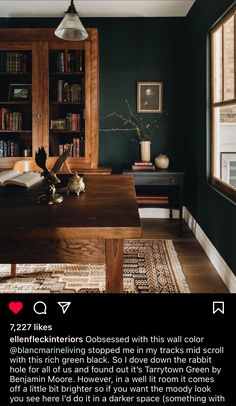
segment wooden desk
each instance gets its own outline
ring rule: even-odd
[[[182,236],[182,230],[183,208],[183,186],[184,172],[179,172],[168,170],[142,171],[123,170],[124,175],[129,175],[133,176],[134,182],[136,187],[144,186],[145,187],[147,186],[152,188],[154,192],[158,195],[159,190],[166,190],[167,195],[169,189],[175,187],[177,188],[176,198],[177,202],[177,208],[179,211],[179,235]],[[168,206],[171,211],[171,219],[172,217],[172,208],[174,208],[171,204],[171,202],[168,202]],[[155,203],[150,203],[150,207],[156,207]],[[161,207],[161,203],[160,201],[159,207]]]
[[[141,229],[133,182],[131,176],[113,175],[115,176],[93,175],[84,177],[87,191],[79,196],[73,195],[67,195],[64,189],[64,200],[61,204],[50,206],[37,204],[39,186],[28,189],[7,186],[0,188],[0,263],[106,263],[106,292],[118,293],[123,291],[123,239],[140,238],[141,234]]]
[[[112,169],[112,167],[98,167],[94,169],[90,168],[86,169],[80,168],[82,169],[77,168],[73,168],[71,165],[70,168],[71,172],[75,173],[75,172],[84,174],[85,175],[111,175]]]

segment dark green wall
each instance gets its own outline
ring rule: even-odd
[[[185,45],[188,62],[186,73],[185,105],[186,117],[186,163],[187,171],[185,204],[208,237],[232,270],[236,273],[236,239],[235,235],[236,225],[236,205],[222,195],[209,185],[209,131],[208,127],[209,111],[209,100],[208,57],[208,33],[210,28],[235,1],[229,0],[197,0],[190,12],[185,21],[186,41]]]
[[[100,55],[100,118],[114,110],[119,113],[126,112],[125,99],[129,101],[134,111],[136,111],[136,81],[163,81],[164,87],[164,108],[168,115],[161,118],[160,126],[152,138],[152,153],[153,157],[161,152],[169,155],[173,164],[178,167],[184,168],[184,135],[183,131],[184,121],[183,108],[180,103],[180,97],[182,90],[182,84],[179,77],[181,68],[182,57],[180,57],[182,40],[181,35],[182,18],[99,18],[95,19],[83,19],[84,25],[88,27],[97,27],[99,31]],[[130,162],[139,159],[139,145],[134,133],[114,132],[104,132],[100,131],[100,164],[111,164],[118,167],[125,162]],[[47,19],[30,18],[26,19],[0,19],[0,27],[56,27],[61,19]],[[113,127],[111,120],[101,120],[100,126],[105,129]],[[155,117],[152,113],[141,115],[148,121]]]
[[[184,140],[181,121],[180,123],[177,112],[179,101],[178,95],[181,91],[178,75],[179,67],[178,47],[180,40],[182,19],[110,19],[99,19],[90,21],[90,26],[95,26],[99,28],[100,42],[100,90],[101,94],[100,101],[100,116],[112,111],[126,112],[125,101],[127,98],[136,112],[136,81],[163,81],[164,87],[164,108],[168,115],[161,118],[160,126],[152,138],[152,152],[153,156],[161,152],[165,152],[170,155],[172,162],[179,166],[184,165],[183,159],[184,155]],[[118,164],[124,162],[130,162],[139,159],[139,146],[135,134],[131,135],[124,132],[111,133],[107,132],[100,132],[100,162]],[[101,120],[101,128],[109,128],[111,122],[107,120]],[[141,114],[148,121],[154,118],[154,114]]]

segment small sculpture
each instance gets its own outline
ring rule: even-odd
[[[35,159],[36,163],[43,171],[40,175],[44,177],[47,184],[44,195],[40,196],[38,203],[43,204],[50,204],[61,203],[64,197],[59,194],[55,193],[56,189],[55,185],[61,182],[57,175],[63,164],[71,152],[71,145],[68,146],[61,156],[56,160],[52,169],[50,170],[46,167],[47,154],[44,147],[40,147],[35,154]]]
[[[76,193],[77,196],[79,196],[80,192],[85,192],[85,184],[83,180],[83,177],[80,177],[75,171],[75,174],[69,178],[68,184],[67,187],[68,189],[67,194],[72,193]]]

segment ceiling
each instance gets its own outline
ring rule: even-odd
[[[179,17],[186,16],[195,1],[196,0],[110,0],[75,0],[75,5],[81,17],[172,17],[176,16]],[[63,12],[67,10],[69,4],[69,0],[0,0],[0,17],[63,17]]]

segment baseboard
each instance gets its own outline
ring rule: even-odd
[[[212,263],[219,275],[231,293],[236,293],[236,277],[214,246],[201,228],[186,207],[184,207],[184,218],[186,222],[194,234],[196,238],[204,250],[206,254]]]
[[[139,213],[141,218],[169,218],[169,209],[163,208],[139,208]],[[179,218],[179,211],[177,210],[173,210],[173,218]]]

